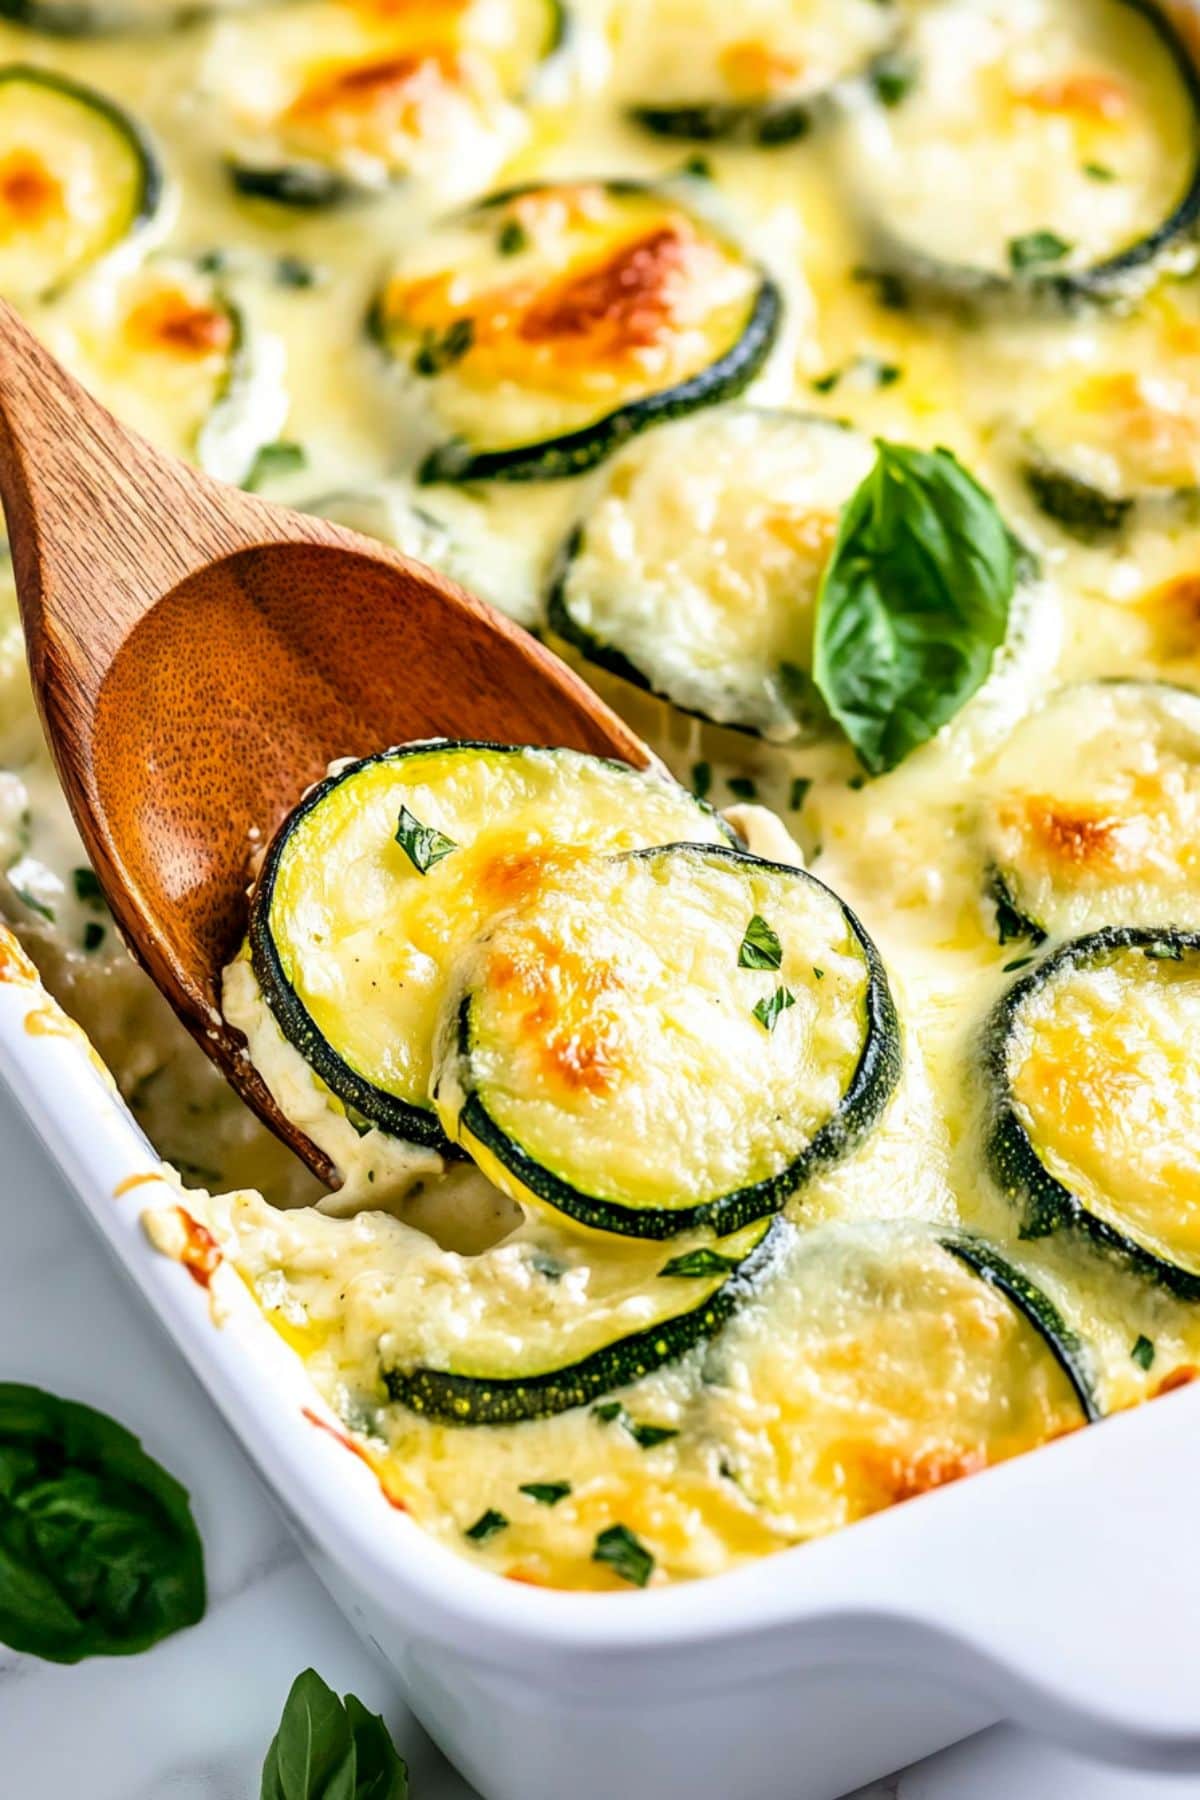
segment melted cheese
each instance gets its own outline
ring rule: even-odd
[[[1159,45],[1119,0],[985,0],[868,9],[917,33],[919,82],[848,157],[849,137],[819,128],[787,152],[712,144],[705,149],[716,208],[768,268],[785,296],[777,350],[747,398],[846,419],[866,435],[951,445],[1043,559],[1043,578],[982,692],[899,769],[862,786],[852,756],[832,735],[783,747],[700,724],[614,678],[594,677],[687,782],[703,762],[712,770],[712,798],[742,800],[746,779],[800,839],[807,863],[854,907],[880,946],[904,1017],[905,1074],[887,1112],[856,1152],[817,1174],[790,1209],[813,1254],[779,1289],[822,1376],[818,1383],[771,1343],[768,1308],[731,1337],[718,1413],[704,1413],[695,1359],[662,1371],[620,1397],[633,1420],[676,1428],[680,1436],[643,1449],[619,1418],[605,1423],[586,1409],[519,1427],[466,1431],[387,1405],[377,1383],[383,1334],[416,1323],[389,1303],[445,1280],[446,1293],[485,1290],[449,1259],[487,1255],[526,1227],[481,1177],[388,1165],[379,1133],[358,1139],[360,1185],[339,1200],[356,1207],[387,1189],[389,1216],[289,1211],[246,1192],[190,1205],[413,1515],[446,1542],[513,1578],[594,1587],[616,1578],[590,1559],[596,1533],[618,1521],[636,1531],[656,1558],[656,1581],[717,1571],[1024,1446],[1075,1421],[1037,1339],[990,1293],[936,1261],[934,1292],[947,1303],[920,1313],[920,1354],[900,1359],[903,1315],[867,1316],[860,1299],[880,1259],[853,1236],[875,1220],[973,1225],[1005,1245],[1091,1342],[1108,1407],[1132,1404],[1200,1362],[1197,1313],[1083,1246],[1054,1239],[1019,1244],[1016,1214],[985,1178],[975,1073],[979,1024],[1027,951],[999,945],[985,892],[990,817],[1003,792],[1030,791],[1002,758],[1013,732],[1060,687],[1120,675],[1200,687],[1200,533],[1185,509],[1131,515],[1125,530],[1101,543],[1078,542],[1036,508],[1020,469],[1031,443],[1117,494],[1194,481],[1200,305],[1193,282],[1163,282],[1124,314],[980,321],[885,306],[854,270],[870,259],[872,221],[903,228],[925,248],[1003,270],[1009,238],[1053,228],[1072,243],[1070,266],[1121,243],[1174,199],[1190,161],[1193,127]],[[546,388],[393,383],[362,325],[384,270],[472,273],[438,185],[658,178],[678,168],[681,148],[639,131],[625,115],[630,103],[780,94],[850,72],[863,10],[755,5],[736,16],[663,3],[660,37],[639,9],[579,0],[557,85],[526,110],[508,65],[497,67],[504,119],[486,106],[476,159],[393,180],[392,141],[367,143],[376,197],[355,207],[302,214],[238,199],[224,166],[245,97],[231,43],[262,78],[270,130],[309,77],[307,43],[252,10],[143,36],[55,39],[0,26],[3,61],[34,61],[117,97],[165,149],[168,193],[153,227],[91,266],[56,301],[21,296],[31,321],[65,360],[159,443],[198,452],[207,357],[178,363],[152,340],[141,354],[123,336],[128,297],[215,256],[250,332],[274,348],[265,437],[285,437],[303,448],[304,464],[270,479],[272,496],[353,516],[387,538],[410,532],[421,453],[453,429],[498,431],[497,442],[594,417],[623,388],[627,361],[565,355],[561,333],[519,364]],[[0,814],[10,878],[0,888],[12,919],[55,990],[87,1026],[158,1146],[191,1183],[263,1190],[272,1203],[310,1202],[314,1186],[220,1083],[108,932],[99,950],[83,949],[91,913],[75,899],[72,872],[83,861],[67,826],[23,678],[10,581],[5,580],[0,634]],[[534,623],[550,568],[584,505],[583,483],[423,491],[424,552]],[[1130,793],[1115,740],[1090,761],[1098,787],[1060,741],[1035,773],[1054,812]],[[300,10],[340,20],[311,59],[372,57],[407,9]],[[303,151],[346,175],[367,172],[327,111]],[[972,103],[995,69],[1015,89],[1000,120]],[[489,1505],[510,1519],[508,1531],[478,1547],[461,1534]],[[572,1494],[551,1509],[521,1493],[522,1483],[567,1480]],[[314,1134],[338,1116],[299,1065]],[[715,1417],[755,1482],[722,1475]],[[782,1405],[778,1425],[761,1419],[751,1366]],[[1150,1371],[1129,1352],[1140,1334],[1154,1345]],[[675,336],[637,349],[642,357],[674,355]],[[887,386],[872,377],[882,363],[900,371]]]

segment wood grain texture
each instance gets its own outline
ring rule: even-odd
[[[590,690],[526,632],[434,571],[332,524],[284,509],[209,479],[128,433],[66,374],[7,305],[0,301],[0,481],[35,697],[71,811],[122,935],[192,1033],[246,1101],[329,1184],[337,1179],[325,1156],[283,1117],[245,1056],[244,1040],[219,1015],[220,972],[244,936],[251,856],[330,760],[434,734],[566,746],[648,765],[646,747]]]

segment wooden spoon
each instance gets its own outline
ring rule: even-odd
[[[329,1159],[281,1113],[246,1055],[245,1040],[220,1015],[220,976],[245,934],[250,856],[331,760],[430,735],[567,746],[648,766],[646,747],[579,679],[528,634],[436,572],[354,533],[218,483],[129,433],[60,368],[7,304],[0,302],[0,484],[36,701],[71,811],[122,936],[187,1027],[245,1101],[330,1186],[338,1179]]]

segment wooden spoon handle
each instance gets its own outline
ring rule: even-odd
[[[35,685],[40,686],[46,655],[52,647],[58,675],[72,668],[87,687],[95,687],[123,641],[154,599],[215,556],[243,546],[256,534],[232,522],[220,504],[220,489],[127,431],[63,369],[7,303],[0,300],[0,496],[7,522],[18,595]]]

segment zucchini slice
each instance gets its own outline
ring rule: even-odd
[[[503,1425],[564,1412],[631,1384],[712,1338],[769,1268],[786,1227],[776,1220],[759,1220],[728,1238],[698,1240],[684,1256],[626,1239],[599,1244],[576,1233],[574,1245],[558,1235],[547,1250],[529,1230],[480,1258],[457,1260],[456,1277],[431,1286],[425,1301],[399,1330],[412,1345],[409,1362],[396,1361],[395,1333],[388,1336],[383,1381],[391,1399],[418,1413],[455,1425]]]
[[[372,328],[390,356],[406,366],[411,387],[421,389],[436,431],[447,435],[422,463],[422,481],[557,479],[589,468],[645,427],[739,394],[761,368],[776,334],[782,304],[774,283],[723,231],[671,191],[638,183],[580,181],[518,189],[494,196],[415,241],[394,269],[372,311]]]
[[[714,1440],[730,1476],[790,1537],[809,1538],[1013,1457],[1094,1420],[1098,1415],[1089,1352],[1062,1319],[1052,1301],[990,1244],[910,1224],[869,1224],[856,1227],[825,1226],[797,1235],[767,1282],[741,1306],[704,1358],[692,1425]]]
[[[271,0],[110,0],[29,0],[0,0],[0,18],[46,36],[68,39],[133,35],[180,30],[220,12],[248,10],[255,5],[269,5]]]
[[[779,741],[815,734],[826,715],[811,680],[814,615],[817,591],[845,503],[874,463],[871,442],[830,419],[732,406],[668,426],[628,445],[609,464],[560,558],[549,598],[550,625],[590,660],[712,722],[737,727]]]
[[[267,853],[252,901],[249,940],[252,965],[268,1005],[283,1033],[333,1092],[366,1120],[412,1143],[447,1147],[428,1097],[434,1029],[452,961],[492,910],[533,891],[573,845],[611,852],[688,837],[705,842],[727,842],[730,835],[714,812],[673,782],[568,750],[435,741],[398,748],[343,766],[312,790],[281,826]]]
[[[862,68],[889,44],[895,32],[887,8],[875,0],[841,0],[837,6],[798,7],[793,0],[757,0],[733,10],[719,0],[654,0],[628,8],[617,19],[621,90],[632,95],[628,110],[633,120],[658,136],[696,142],[734,140],[766,146],[790,142],[807,134],[832,89]]]
[[[899,1026],[886,976],[871,940],[840,899],[806,872],[725,847],[678,845],[561,865],[536,891],[519,898],[466,953],[445,997],[433,1090],[443,1128],[512,1199],[547,1205],[591,1229],[656,1239],[703,1227],[725,1234],[777,1210],[817,1167],[840,1157],[874,1125],[899,1076]]]
[[[1200,927],[1200,692],[1161,682],[1118,680],[1077,684],[1058,691],[1018,726],[990,769],[983,825],[984,853],[1016,918],[1036,937],[1064,938],[1129,920],[1151,927]]]
[[[485,191],[503,163],[524,141],[529,124],[518,102],[530,94],[536,74],[561,44],[565,19],[558,0],[434,0],[433,4],[395,7],[378,0],[311,0],[228,25],[213,45],[208,82],[225,107],[229,173],[238,192],[294,208],[319,209],[378,194],[401,180],[418,185],[427,199],[445,207]]]
[[[841,142],[845,168],[874,239],[868,254],[872,270],[892,276],[912,296],[974,303],[1028,301],[1056,304],[1132,297],[1168,265],[1190,267],[1195,259],[1194,229],[1200,214],[1200,75],[1161,0],[1042,0],[1017,8],[999,0],[943,0],[915,11],[906,31],[904,55],[910,74],[904,87],[880,90],[865,82],[849,107]]]
[[[1185,1300],[1200,1300],[1200,1006],[1200,933],[1119,925],[1073,940],[1035,966],[1004,995],[987,1028],[986,1054],[993,1109],[989,1132],[989,1159],[1001,1189],[1022,1211],[1022,1235],[1033,1238],[1071,1227]]]
[[[87,268],[148,222],[158,208],[162,191],[162,167],[143,130],[117,104],[95,90],[44,69],[22,64],[0,65],[0,292],[14,300],[52,298]]]
[[[121,285],[113,310],[97,320],[89,311],[79,320],[78,337],[90,384],[123,420],[163,448],[193,460],[216,477],[238,485],[246,479],[261,448],[277,437],[288,412],[282,344],[272,335],[255,329],[250,313],[214,275],[181,258],[150,260]]]

